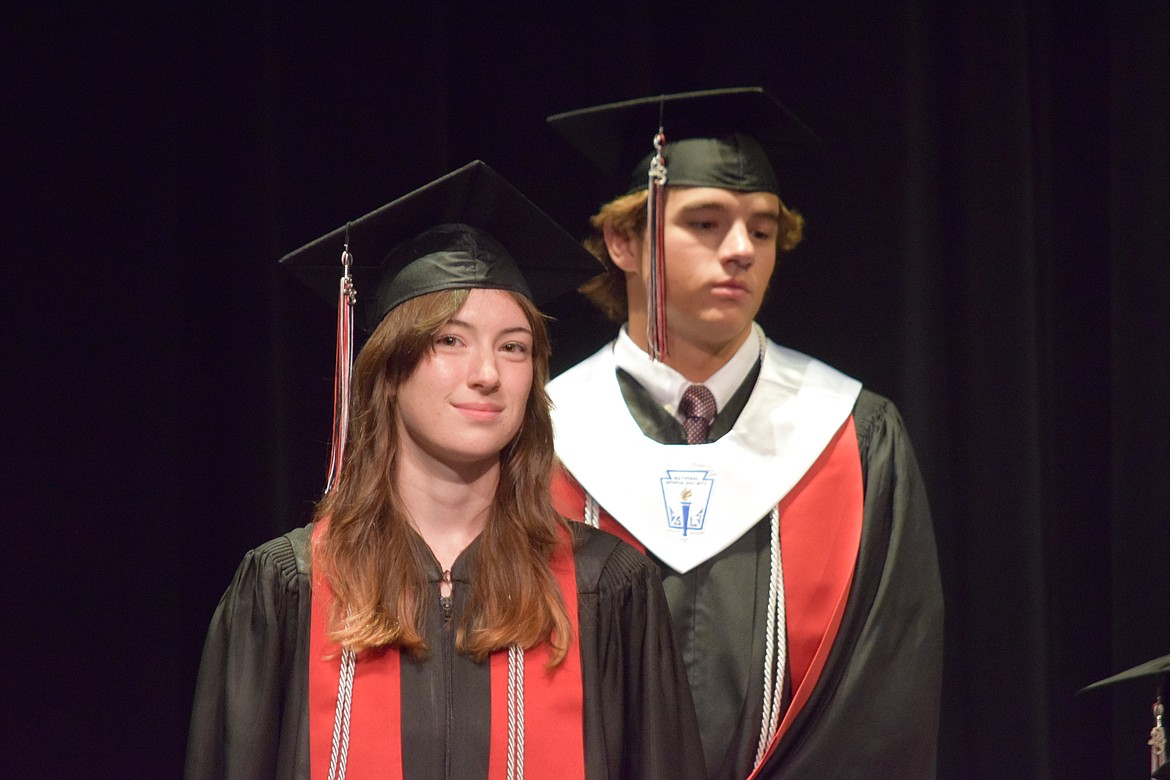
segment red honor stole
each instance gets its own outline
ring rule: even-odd
[[[788,663],[793,689],[793,696],[768,751],[769,756],[809,698],[819,678],[836,637],[848,597],[859,548],[863,513],[864,491],[854,422],[851,415],[795,487],[778,503],[787,627]],[[562,469],[553,479],[552,492],[555,508],[567,517],[579,519],[584,517],[585,495],[582,487]],[[604,510],[599,526],[644,551],[644,547]]]
[[[576,576],[570,536],[567,532],[550,561],[574,634],[564,661],[550,670],[546,668],[551,650],[546,642],[524,653],[524,723],[533,725],[524,732],[524,770],[528,776],[584,779],[583,707]],[[400,655],[395,647],[359,653],[354,673],[350,719],[350,739],[346,765],[347,778],[402,778]],[[327,622],[334,596],[326,578],[313,566],[309,664],[309,716],[311,780],[328,779],[341,664],[341,646],[328,639]],[[507,649],[490,655],[491,711],[489,778],[505,778],[508,741],[508,653]]]

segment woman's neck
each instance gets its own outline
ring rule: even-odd
[[[467,469],[427,468],[409,459],[399,461],[396,477],[397,489],[412,525],[428,545],[444,571],[450,569],[459,555],[484,529],[494,500],[499,477],[499,462]]]

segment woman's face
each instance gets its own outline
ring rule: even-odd
[[[414,372],[399,387],[396,394],[397,417],[401,444],[400,456],[423,468],[435,467],[460,468],[497,462],[501,451],[516,434],[523,419],[533,377],[533,331],[525,314],[509,292],[474,288],[463,305],[438,331]]]

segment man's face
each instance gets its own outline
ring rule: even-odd
[[[776,262],[779,203],[778,196],[765,192],[746,193],[707,187],[669,187],[664,212],[664,233],[668,336],[671,341],[682,340],[705,349],[721,350],[741,344],[760,308]],[[644,244],[641,280],[647,280],[648,253]]]

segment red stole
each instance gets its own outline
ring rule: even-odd
[[[864,494],[855,426],[851,415],[801,480],[778,504],[787,624],[788,662],[793,688],[792,698],[769,750],[770,754],[808,700],[818,680],[838,631],[849,593],[860,544]],[[553,479],[552,492],[555,508],[567,517],[580,520],[584,515],[585,493],[581,486],[562,470]],[[602,512],[599,526],[644,551],[644,547],[607,513]]]
[[[546,642],[524,653],[524,770],[529,777],[584,779],[583,704],[575,563],[568,532],[550,562],[572,626],[573,638],[565,660],[550,671],[546,667],[551,650]],[[350,741],[346,765],[348,778],[402,778],[400,661],[398,649],[390,648],[360,653],[355,668],[350,719]],[[326,578],[314,566],[312,577],[312,614],[310,632],[309,679],[310,766],[312,780],[328,779],[340,672],[341,647],[327,638],[327,622],[334,596]],[[508,653],[505,649],[490,656],[491,692],[491,735],[488,778],[505,778],[508,737],[507,693],[508,689]]]

